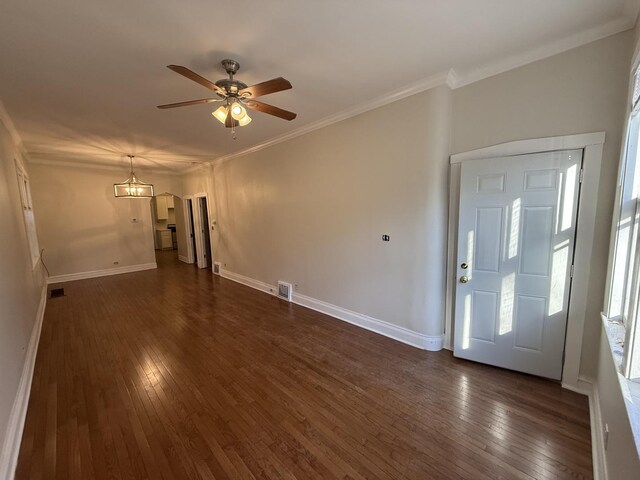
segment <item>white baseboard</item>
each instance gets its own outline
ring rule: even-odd
[[[178,255],[178,259],[183,262],[188,264],[193,262],[189,262],[189,260],[188,256],[180,255]]]
[[[311,297],[294,292],[292,296],[292,302],[330,316],[418,348],[430,351],[440,351],[443,347],[444,335],[433,336],[425,335],[403,327],[334,305]],[[260,281],[225,270],[221,270],[221,276],[272,295],[277,292],[276,287]]]
[[[250,287],[264,292],[273,295],[277,292],[276,287],[260,281],[235,273],[229,271],[221,268],[220,275],[224,278],[226,278]]]
[[[29,399],[35,363],[47,298],[47,283],[43,287],[40,301],[31,335],[27,348],[21,377],[10,415],[7,429],[0,454],[0,479],[12,480],[15,474]]]
[[[590,379],[585,378],[579,381],[588,382],[590,386],[589,403],[591,431],[593,467],[594,473],[594,480],[608,480],[608,473],[606,468],[603,423],[598,390],[596,382]]]
[[[598,390],[595,380],[581,375],[579,377],[576,385],[562,383],[563,388],[588,396],[589,402],[589,406],[591,433],[592,457],[594,480],[608,480],[608,475],[605,462],[604,435]]]
[[[403,327],[356,312],[319,300],[301,294],[293,293],[292,302],[306,307],[366,329],[418,348],[433,351],[441,350],[443,346],[444,336],[428,336]]]
[[[47,279],[47,284],[59,283],[78,280],[100,277],[121,274],[157,268],[157,262],[151,262],[149,263],[126,266],[100,270],[66,274],[52,276]]]

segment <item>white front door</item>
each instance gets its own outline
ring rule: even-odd
[[[575,236],[582,155],[582,149],[470,161],[462,164],[461,170],[455,317],[454,355],[459,357],[554,379],[561,379]]]

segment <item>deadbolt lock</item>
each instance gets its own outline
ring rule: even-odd
[[[460,268],[466,270],[468,268],[468,264],[465,262],[463,262],[460,266]]]
[[[467,276],[466,275],[462,275],[464,276],[461,276],[459,282],[465,284],[463,283],[468,283],[469,280]]]

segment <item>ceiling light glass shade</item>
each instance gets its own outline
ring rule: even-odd
[[[123,182],[118,184],[114,184],[114,194],[116,198],[148,198],[154,196],[154,192],[153,185],[144,182],[138,179],[133,171],[132,162],[133,155],[129,155],[130,163],[130,176]]]
[[[226,106],[220,106],[218,109],[213,112],[212,111],[212,115],[222,123],[224,124],[228,113],[227,108]]]
[[[239,121],[241,119],[245,116],[246,116],[246,110],[243,106],[238,103],[234,103],[231,107],[231,114],[234,119]]]
[[[245,114],[242,118],[238,119],[239,124],[240,126],[244,126],[250,123],[252,120],[249,116],[249,115],[245,113]]]

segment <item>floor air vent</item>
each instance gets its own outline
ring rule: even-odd
[[[283,299],[289,302],[291,302],[292,290],[292,286],[291,284],[280,281],[278,281],[278,297]]]
[[[62,297],[65,296],[64,289],[65,288],[55,288],[50,290],[50,298]]]
[[[213,273],[217,275],[220,275],[220,270],[221,264],[218,262],[214,262],[213,267]]]

